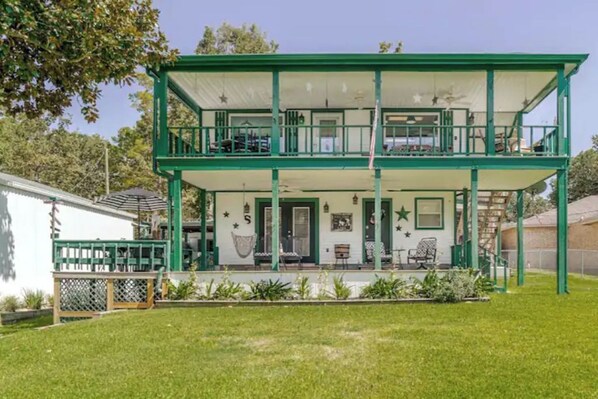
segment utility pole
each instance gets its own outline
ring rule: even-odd
[[[110,192],[109,179],[109,154],[108,145],[109,144],[105,143],[105,186],[106,194],[107,196]]]

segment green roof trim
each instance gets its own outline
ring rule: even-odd
[[[587,59],[588,54],[533,54],[519,53],[497,54],[486,53],[468,54],[449,54],[445,53],[431,54],[361,54],[243,54],[221,55],[188,55],[180,56],[174,63],[161,65],[161,69],[169,71],[253,71],[290,70],[304,71],[321,70],[451,70],[509,69],[552,69],[567,64],[577,67]]]

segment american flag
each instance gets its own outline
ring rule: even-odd
[[[375,108],[374,113],[371,136],[369,154],[369,166],[368,166],[370,170],[374,169],[374,162],[376,142],[376,132],[378,123],[379,111],[379,103],[377,99]]]

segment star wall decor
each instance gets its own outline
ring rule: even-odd
[[[398,220],[396,221],[400,221],[403,219],[406,221],[408,221],[408,214],[412,212],[410,211],[405,210],[404,206],[403,205],[399,211],[395,211],[398,217]]]
[[[401,231],[402,230],[402,226],[400,225],[398,225],[395,227],[396,231]]]
[[[438,103],[439,97],[435,95],[434,96],[432,99],[432,105],[437,105]]]
[[[229,212],[227,211],[226,210],[223,214],[224,217],[227,218],[230,216]]]
[[[238,229],[239,228],[239,224],[235,222],[233,225],[234,230],[235,229]]]
[[[223,92],[222,94],[219,98],[222,104],[226,104],[228,103],[228,99],[226,95]]]
[[[418,104],[421,103],[422,100],[422,96],[418,93],[416,93],[413,97],[413,99],[414,103]]]
[[[405,232],[404,234],[406,238],[409,238],[411,235],[411,233],[409,232]]]

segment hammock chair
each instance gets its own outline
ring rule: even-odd
[[[237,235],[233,232],[231,232],[232,237],[237,254],[242,258],[245,258],[249,256],[253,250],[255,246],[257,235],[255,234],[249,236],[245,236]]]

